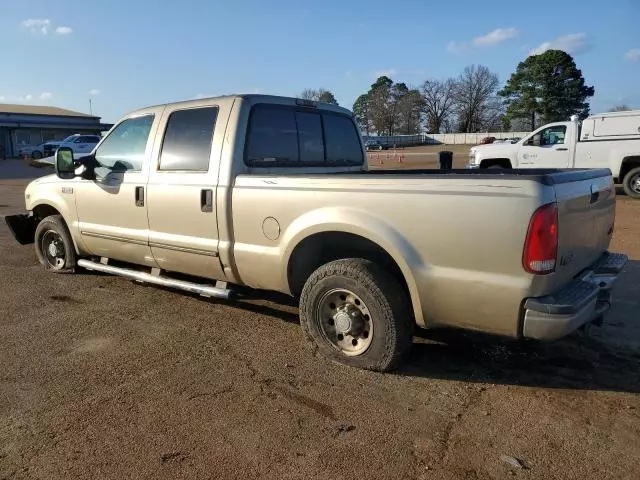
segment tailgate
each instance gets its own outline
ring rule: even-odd
[[[557,286],[562,284],[596,261],[609,246],[614,227],[616,194],[612,176],[608,169],[600,169],[563,173],[553,180],[558,207],[558,251],[556,263],[556,269],[552,283]]]

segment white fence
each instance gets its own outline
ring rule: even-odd
[[[482,139],[488,136],[492,136],[498,139],[503,139],[522,138],[531,132],[508,132],[500,133],[484,132],[482,133],[465,133],[433,134],[402,135],[388,136],[363,136],[365,141],[369,140],[378,141],[382,144],[390,146],[396,145],[397,147],[430,144],[448,144],[452,145],[465,144],[472,145],[479,144]]]

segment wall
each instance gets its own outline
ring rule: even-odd
[[[484,137],[493,136],[497,139],[507,138],[524,137],[531,132],[486,133],[486,131],[481,133],[466,133],[434,134],[403,135],[391,136],[369,136],[363,135],[364,141],[371,140],[379,141],[384,145],[410,146],[414,145],[435,144],[465,144],[472,145],[479,144]]]

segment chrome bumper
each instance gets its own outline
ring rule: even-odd
[[[569,334],[583,325],[599,320],[610,307],[611,301],[611,291],[628,259],[624,254],[606,252],[595,264],[590,267],[580,276],[554,294],[536,298],[528,298],[524,305],[523,337],[541,340],[556,340]]]

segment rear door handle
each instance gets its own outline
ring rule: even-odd
[[[144,187],[142,186],[137,186],[135,189],[135,203],[137,207],[143,207],[144,205]]]
[[[213,191],[210,189],[202,189],[201,192],[200,202],[201,204],[201,212],[213,212]]]
[[[555,149],[558,151],[566,151],[569,149],[565,147],[559,147]]]

